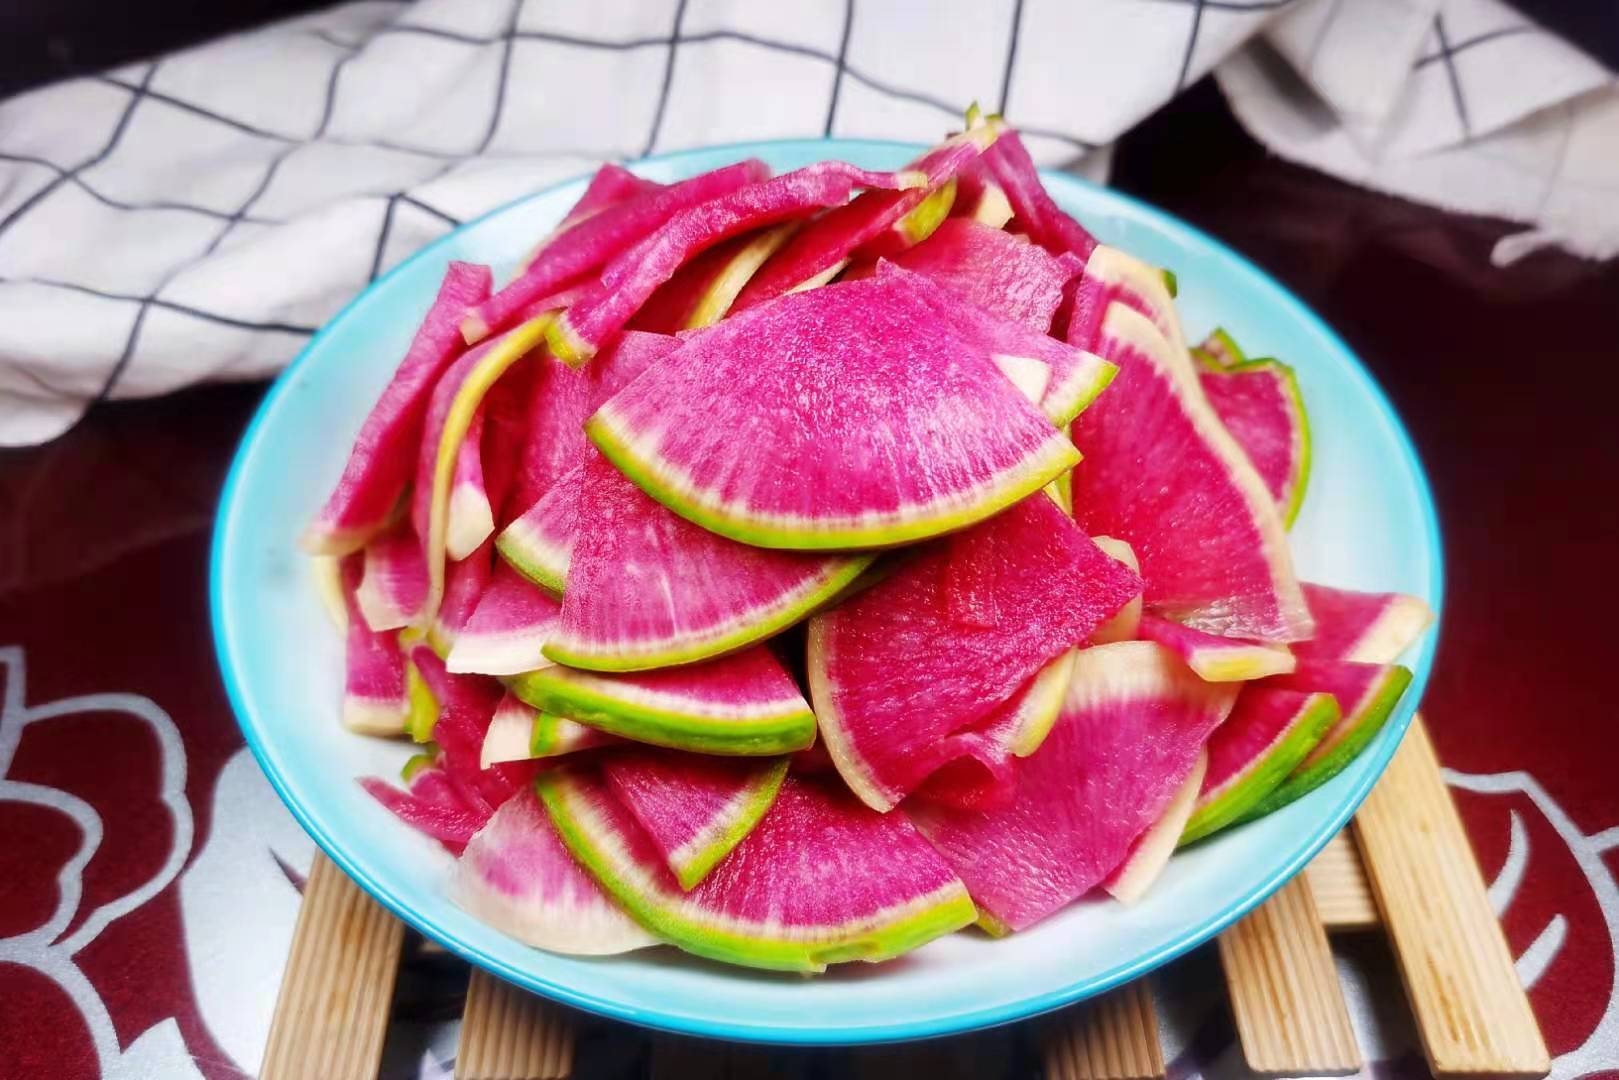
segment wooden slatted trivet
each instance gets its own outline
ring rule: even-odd
[[[1326,934],[1383,929],[1391,941],[1430,1067],[1436,1076],[1539,1077],[1550,1071],[1547,1053],[1420,717],[1356,819],[1353,836],[1337,836],[1301,876],[1220,937],[1218,947],[1245,1061],[1256,1073],[1277,1076],[1338,1075],[1359,1071],[1361,1064]],[[342,1080],[376,1076],[403,928],[320,855],[309,879],[266,1054],[264,1080],[316,1076]],[[456,1076],[462,1080],[557,1080],[570,1074],[574,1043],[571,1015],[561,1008],[474,970],[465,1007]],[[1155,1080],[1166,1075],[1153,999],[1140,980],[1039,1022],[1045,1074],[1050,1080]],[[769,1051],[656,1036],[650,1064],[653,1075],[766,1075]],[[949,1077],[972,1064],[954,1060],[944,1040],[888,1054],[921,1053],[931,1063],[924,1071],[908,1059],[904,1072]],[[882,1068],[882,1052],[865,1063]]]

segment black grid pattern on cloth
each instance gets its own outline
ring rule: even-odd
[[[1527,23],[1498,28],[1455,42],[1449,42],[1442,28],[1442,17],[1436,16],[1434,28],[1440,43],[1439,49],[1419,56],[1413,63],[1414,69],[1419,70],[1437,62],[1443,62],[1452,67],[1455,58],[1475,48],[1501,39],[1521,36],[1547,33],[1539,27]]]
[[[1281,9],[1292,4],[1297,0],[1158,0],[1158,2],[1176,4],[1190,8],[1191,12],[1187,38],[1182,54],[1174,89],[1177,94],[1186,88],[1205,13],[1210,11],[1246,14],[1254,14]],[[1011,56],[1008,62],[1008,80],[1011,72]],[[1023,0],[1018,0],[1019,9]]]
[[[317,328],[284,321],[254,319],[168,300],[161,295],[168,285],[217,252],[242,223],[266,226],[282,224],[281,219],[254,213],[284,163],[299,150],[317,142],[406,152],[439,162],[434,171],[404,188],[372,196],[381,205],[370,272],[373,281],[383,269],[398,206],[408,205],[450,230],[462,220],[410,192],[481,158],[501,156],[541,159],[559,154],[494,155],[488,152],[499,128],[509,86],[513,47],[517,41],[536,40],[578,49],[621,50],[661,47],[667,50],[654,114],[642,146],[643,153],[656,150],[682,45],[726,40],[815,59],[829,65],[824,135],[833,133],[843,81],[848,78],[883,96],[924,106],[938,113],[945,123],[958,122],[967,103],[947,100],[924,89],[900,85],[849,64],[849,45],[855,19],[855,0],[846,0],[837,52],[734,29],[683,32],[687,0],[677,0],[667,35],[616,39],[520,28],[525,0],[513,0],[501,31],[493,37],[410,23],[411,8],[404,7],[394,21],[350,41],[327,27],[299,30],[333,48],[318,127],[307,139],[269,129],[210,104],[152,86],[163,61],[151,62],[139,76],[111,73],[89,77],[93,82],[124,91],[129,97],[100,151],[76,165],[65,165],[34,154],[14,153],[0,145],[0,160],[46,168],[53,176],[0,219],[0,235],[69,183],[106,207],[122,212],[170,211],[216,221],[220,227],[199,252],[170,269],[155,288],[141,294],[110,291],[79,282],[36,276],[11,280],[98,297],[110,303],[136,305],[135,317],[93,400],[103,400],[115,390],[135,354],[147,315],[153,308],[241,331],[310,336]],[[498,73],[487,120],[475,149],[467,153],[446,152],[382,138],[357,139],[335,135],[329,130],[343,91],[345,69],[375,38],[405,34],[431,36],[478,46],[501,45]],[[171,108],[230,130],[280,144],[254,187],[233,211],[179,201],[121,199],[86,181],[81,174],[108,158],[118,146],[137,108]],[[1194,5],[1194,20],[1185,63],[1189,64],[1202,7],[1247,10],[1278,6],[1289,0],[1167,0]],[[1023,0],[1012,0],[1009,45],[1001,79],[999,107],[1005,109],[1016,63]],[[1079,154],[1095,148],[1094,144],[1067,132],[1027,126],[1025,132],[1061,141]]]
[[[1457,117],[1465,137],[1471,138],[1472,130],[1468,112],[1466,98],[1463,92],[1455,60],[1456,50],[1449,41],[1442,14],[1434,16],[1434,32],[1440,47],[1440,57],[1445,67],[1445,72],[1452,96]]]

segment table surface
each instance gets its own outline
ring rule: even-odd
[[[1619,1075],[1619,1007],[1614,998],[1619,926],[1619,738],[1598,675],[1617,660],[1610,621],[1619,607],[1619,433],[1610,399],[1619,333],[1619,264],[1595,265],[1544,252],[1506,270],[1489,266],[1490,246],[1509,226],[1451,215],[1365,192],[1270,158],[1239,130],[1212,87],[1204,83],[1127,137],[1117,153],[1115,184],[1191,221],[1252,257],[1319,311],[1367,362],[1409,425],[1437,493],[1450,571],[1437,666],[1423,708],[1557,1063],[1556,1076]],[[7,1077],[93,1075],[97,1045],[145,1075],[240,1076],[256,1063],[311,848],[270,793],[242,745],[215,669],[205,599],[211,514],[235,444],[264,388],[254,384],[202,388],[152,402],[97,406],[73,432],[42,448],[0,452],[0,967],[0,1054]],[[927,1070],[946,1076],[1034,1076],[1037,1062],[1026,1025],[927,1045],[848,1051],[750,1051],[731,1067],[794,1077]],[[1156,978],[1174,1076],[1238,1073],[1212,955],[1201,949]],[[387,1060],[387,1075],[444,1075],[465,971],[449,958],[416,953],[404,969]],[[1380,1072],[1422,1072],[1385,947],[1369,938],[1345,946],[1342,959],[1364,1047]],[[674,1070],[691,1048],[592,1019],[582,1033],[579,1076],[637,1076]],[[82,828],[101,837],[87,865],[71,864]]]

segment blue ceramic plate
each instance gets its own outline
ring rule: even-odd
[[[410,747],[347,734],[337,725],[342,653],[295,540],[341,471],[353,434],[405,349],[451,258],[490,263],[500,277],[564,215],[583,188],[582,178],[495,211],[431,245],[380,280],[331,321],[271,390],[242,443],[219,508],[211,570],[212,612],[221,670],[249,746],[289,809],[332,859],[394,913],[443,945],[512,982],[579,1007],[633,1022],[698,1035],[788,1043],[856,1043],[925,1037],[1002,1023],[1048,1010],[1134,978],[1207,939],[1255,906],[1298,870],[1346,822],[1392,755],[1428,679],[1435,633],[1411,657],[1416,682],[1379,738],[1340,777],[1284,810],[1177,856],[1151,893],[1132,909],[1106,901],[1081,902],[1028,932],[995,942],[974,933],[955,934],[887,965],[849,965],[817,979],[784,978],[698,961],[666,948],[610,959],[575,959],[532,950],[475,921],[446,899],[450,857],[391,817],[356,785],[356,776],[395,776]],[[1301,303],[1245,259],[1172,217],[1114,192],[1055,173],[1045,178],[1055,199],[1103,239],[1178,273],[1184,322],[1194,340],[1219,320],[1254,355],[1276,355],[1295,365],[1310,410],[1315,472],[1293,538],[1301,577],[1322,583],[1416,594],[1439,609],[1443,570],[1435,513],[1419,461],[1387,400],[1343,342]],[[833,156],[874,168],[895,168],[913,156],[913,146],[863,141],[797,141],[723,147],[646,160],[635,171],[660,180],[676,179],[753,154],[781,171]]]

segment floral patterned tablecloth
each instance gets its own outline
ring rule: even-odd
[[[1561,1077],[1619,1076],[1615,957],[1619,933],[1619,733],[1602,677],[1615,668],[1612,615],[1618,609],[1619,443],[1611,409],[1613,342],[1619,341],[1619,270],[1542,254],[1508,270],[1490,269],[1485,254],[1502,229],[1356,191],[1267,158],[1239,135],[1211,92],[1195,92],[1124,142],[1116,182],[1210,229],[1268,266],[1338,327],[1385,384],[1413,431],[1440,500],[1450,571],[1439,661],[1424,709]],[[0,455],[0,1066],[9,1077],[232,1077],[256,1071],[312,846],[278,802],[242,745],[215,670],[205,599],[212,508],[234,445],[263,387],[214,387],[152,402],[101,407],[60,441]],[[747,1051],[728,1067],[794,1077],[928,1070],[942,1076],[1034,1076],[1039,1060],[1026,1026],[920,1046],[826,1052]],[[1154,977],[1173,1076],[1242,1074],[1213,952],[1202,949]],[[464,968],[444,955],[410,949],[383,1071],[390,1076],[449,1075]],[[1336,941],[1369,1072],[1419,1075],[1424,1069],[1386,946],[1373,934]],[[688,1072],[697,1048],[590,1019],[581,1034],[579,1075],[608,1077]]]

